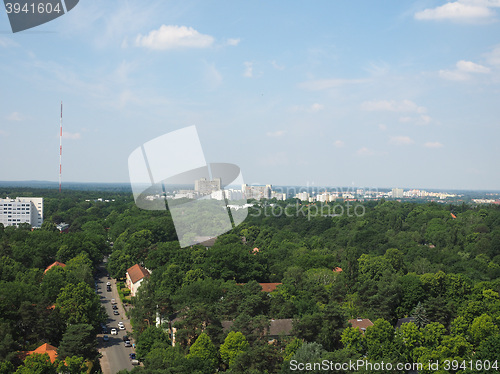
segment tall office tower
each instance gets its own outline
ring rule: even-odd
[[[8,198],[4,199],[0,199],[0,222],[5,226],[18,226],[22,223],[28,223],[35,228],[40,228],[43,222],[43,198],[22,197],[18,197],[15,199]]]

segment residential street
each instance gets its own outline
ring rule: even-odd
[[[131,370],[133,366],[129,357],[129,354],[136,351],[131,347],[126,347],[122,338],[126,335],[131,336],[128,332],[132,331],[130,322],[127,318],[122,304],[119,298],[116,286],[116,281],[113,279],[107,279],[106,272],[103,265],[100,268],[100,276],[97,282],[98,288],[97,292],[108,316],[107,322],[108,334],[98,334],[99,346],[99,352],[103,355],[100,361],[103,374],[114,374],[123,369]],[[119,315],[113,315],[113,311],[111,301],[114,297],[118,309]],[[124,323],[126,330],[120,330],[117,323],[121,321]],[[107,282],[111,282],[111,292],[106,291],[106,286]],[[103,335],[109,335],[109,342],[103,342]],[[117,331],[118,335],[111,335],[111,331],[114,327]]]

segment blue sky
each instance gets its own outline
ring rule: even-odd
[[[445,189],[500,189],[499,157],[500,115],[500,0],[418,1],[381,0],[349,1],[214,1],[82,0],[71,12],[51,22],[27,31],[12,34],[4,8],[0,12],[0,180],[58,180],[59,102],[64,101],[63,181],[96,182],[128,182],[127,158],[136,147],[169,131],[196,125],[207,161],[239,164],[246,182],[285,185],[440,188]]]

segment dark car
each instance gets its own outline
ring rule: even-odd
[[[104,335],[103,337],[103,341],[108,342],[109,340],[109,336],[108,335]]]
[[[112,309],[114,310],[118,310],[118,306],[116,305],[112,305]]]
[[[136,354],[135,353],[131,353],[130,352],[129,357],[131,360],[135,360],[136,358]]]
[[[102,330],[103,335],[104,334],[108,334],[108,330],[107,326],[103,325],[105,326],[101,326]]]
[[[126,335],[125,334],[122,338],[124,342],[125,341],[130,340],[130,338]]]

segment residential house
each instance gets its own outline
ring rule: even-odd
[[[366,328],[374,325],[370,319],[363,319],[358,317],[357,319],[351,319],[347,321],[354,327],[357,328],[362,331],[363,335],[366,331]]]
[[[129,294],[133,297],[136,296],[138,289],[145,278],[150,276],[150,272],[144,267],[138,264],[136,264],[127,269],[126,276],[126,287],[130,289],[131,293]]]

